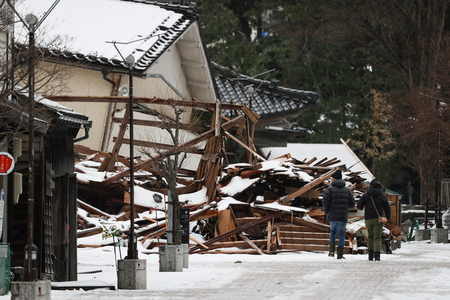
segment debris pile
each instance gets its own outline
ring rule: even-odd
[[[319,160],[315,158],[301,161],[287,154],[281,157],[252,164],[230,164],[217,174],[216,187],[216,194],[214,198],[208,197],[208,189],[200,184],[190,185],[179,184],[180,203],[182,208],[189,211],[189,235],[190,253],[247,253],[256,254],[275,253],[287,251],[328,251],[329,225],[325,220],[321,200],[323,193],[330,183],[329,179],[335,170],[340,169],[344,171],[344,179],[357,200],[367,189],[364,174],[347,171],[345,166],[336,158]],[[107,181],[127,169],[125,158],[119,157],[112,172],[99,171],[107,154],[77,146],[77,153],[87,155],[85,159],[76,164],[79,212],[78,217],[78,237],[84,237],[101,233],[107,228],[88,222],[93,217],[104,220],[103,224],[108,224],[108,220],[118,221],[121,225],[117,232],[125,238],[129,230],[129,218],[134,218],[138,240],[150,253],[154,253],[158,246],[165,243],[167,192],[162,185],[158,185],[153,173],[140,169],[135,176],[135,216],[130,216],[130,210],[127,178],[122,176],[122,180],[112,183]],[[356,209],[350,210],[346,236],[345,253],[364,253],[367,241],[362,212]],[[384,233],[383,249],[385,253],[390,253],[393,248],[392,244],[399,240],[393,233],[397,232],[399,222],[398,215],[399,197],[395,195],[387,195],[394,210]],[[79,247],[98,246],[94,245],[79,244]],[[185,182],[192,182],[186,178]]]

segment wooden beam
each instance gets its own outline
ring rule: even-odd
[[[217,210],[208,210],[203,214],[196,216],[192,218],[190,218],[190,222],[195,221],[196,221],[209,218],[216,217],[220,214],[219,213]]]
[[[316,156],[315,158],[314,156],[313,158],[306,162],[305,164],[308,165],[312,164],[313,162],[317,160]]]
[[[147,141],[137,140],[134,139],[134,146],[138,146],[143,147],[152,148],[156,149],[169,150],[173,148],[173,145],[164,144],[152,142]],[[199,154],[203,154],[205,150],[194,148],[189,148],[184,150],[184,152],[188,153]],[[130,140],[128,139],[122,139],[122,143],[125,144],[130,144]],[[114,137],[113,140],[115,143],[118,138]]]
[[[160,121],[143,120],[135,119],[133,123],[135,124],[133,125],[144,126],[162,128],[162,126],[167,126],[167,124]],[[209,128],[205,126],[203,126],[192,124],[178,124],[178,125],[180,129],[192,131],[197,132],[205,132],[209,130]],[[113,117],[112,120],[113,123],[121,123],[124,118]],[[174,123],[169,124],[171,129],[172,128],[176,128],[176,122],[172,122]],[[127,118],[125,118],[127,122],[128,123],[129,123]]]
[[[189,141],[180,145],[178,148],[179,151],[183,151],[183,150],[193,146],[205,140],[214,136],[215,130],[216,129],[212,129],[208,131]],[[170,150],[156,156],[154,159],[150,159],[141,163],[135,165],[133,170],[137,171],[149,165],[153,164],[155,159],[160,159],[164,155],[169,153]],[[106,184],[110,184],[124,177],[129,176],[130,171],[129,169],[110,177],[104,181]],[[240,122],[243,116],[238,116],[238,117],[228,122],[223,124],[222,127],[226,130],[235,126]]]
[[[97,215],[109,218],[112,216],[108,214],[86,203],[80,200],[77,200],[77,204],[82,208],[90,213],[97,214]]]
[[[214,243],[236,234],[241,233],[247,229],[251,228],[270,219],[278,217],[286,213],[283,211],[279,211],[267,215],[258,219],[243,225],[235,229],[223,234],[213,238],[205,242],[206,245],[210,245]],[[189,253],[193,253],[194,251],[199,250],[199,249],[200,248],[195,246],[190,249]]]
[[[185,100],[164,99],[158,98],[137,97],[133,97],[134,103],[140,103],[153,104],[173,106],[190,107],[202,108],[209,109],[215,109],[216,103],[214,102],[205,102]],[[129,97],[103,96],[56,96],[46,95],[45,98],[55,101],[60,102],[77,102],[116,103],[129,103]],[[230,104],[222,103],[222,109],[229,110],[242,110],[245,105]],[[257,114],[253,113],[252,117],[256,119]]]
[[[264,254],[261,249],[260,249],[244,235],[243,234],[239,234],[240,237],[246,242],[256,251],[257,251],[258,254],[263,255],[264,255]]]
[[[286,203],[291,201],[297,197],[300,196],[307,191],[313,188],[319,184],[330,178],[333,173],[338,169],[336,168],[335,168],[330,171],[326,173],[315,179],[301,188],[295,192],[288,195],[284,198],[282,200],[278,199],[278,201],[282,204],[286,204]]]
[[[144,216],[143,217],[143,218],[154,223],[157,223],[158,221],[154,219]]]
[[[95,235],[103,232],[103,228],[101,227],[94,227],[92,228],[85,229],[83,230],[79,230],[77,233],[77,238],[80,238]]]
[[[326,224],[317,222],[315,221],[309,221],[302,218],[296,217],[294,217],[290,215],[289,215],[285,217],[285,221],[295,224],[305,226],[318,230],[325,232],[330,232],[330,226]]]
[[[212,250],[208,251],[201,252],[198,254],[257,254],[257,252],[253,250],[237,250],[233,251],[225,250]]]
[[[198,241],[192,237],[189,237],[189,239],[190,239],[196,243],[201,246],[205,249],[209,249],[209,247]]]
[[[268,224],[266,232],[267,232],[267,253],[270,253],[271,248],[272,234],[272,220],[268,220]]]
[[[258,123],[258,121],[260,117],[259,115],[252,111],[248,108],[245,106],[244,105],[241,109],[251,121],[254,124]]]
[[[241,248],[246,248],[251,246],[248,243],[243,240],[238,240],[236,241],[216,242],[208,247],[212,248],[210,249],[215,248],[213,249],[222,248],[228,248],[232,247]],[[257,240],[252,240],[252,243],[256,245],[257,247],[261,247],[265,245],[268,241],[265,239],[259,239]]]
[[[111,157],[108,158],[110,159],[105,159],[100,166],[98,171],[102,172],[105,171],[112,171],[114,167],[116,158],[119,152],[127,126],[129,122],[130,116],[130,108],[128,104],[127,106],[124,117],[122,120],[119,131],[118,136],[115,142],[113,149],[111,153]],[[130,158],[130,164],[132,160],[133,161],[134,158]]]
[[[266,161],[266,159],[251,149],[246,145],[238,139],[229,133],[230,132],[225,131],[225,134],[229,137],[230,137],[238,143],[247,150],[252,153],[262,161]]]

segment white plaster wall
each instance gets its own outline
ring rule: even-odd
[[[65,83],[69,89],[67,95],[72,96],[110,96],[112,85],[103,79],[101,72],[87,69],[77,68],[70,68],[71,78]],[[89,120],[93,122],[92,127],[89,133],[89,138],[79,143],[80,144],[96,150],[100,150],[103,138],[103,134],[105,129],[105,123],[107,118],[109,103],[98,103],[76,102],[59,102],[63,105],[71,108],[77,112],[89,116]],[[84,130],[80,130],[78,137],[83,136],[85,134]]]
[[[186,82],[186,78],[182,69],[178,51],[174,45],[160,57],[148,71],[145,78],[133,77],[133,95],[136,97],[143,97],[181,100],[183,99],[191,99]],[[65,95],[72,96],[111,96],[112,85],[104,79],[101,72],[84,68],[71,67],[65,70],[70,75],[63,83],[67,89]],[[71,108],[75,111],[88,116],[93,123],[88,139],[80,142],[78,144],[97,150],[101,150],[110,103],[66,102],[59,102],[63,105]],[[168,138],[167,133],[156,134],[154,129],[135,127],[135,139],[146,139],[150,136],[162,143]],[[155,109],[168,116],[174,117],[173,107],[165,105],[148,105],[150,108]],[[106,149],[111,150],[113,143],[113,137],[117,135],[118,124],[112,124],[114,131],[107,134]],[[181,122],[185,123],[189,123],[192,109],[185,107],[186,112],[182,116]],[[114,74],[120,77],[119,87],[123,85],[129,85],[129,77],[125,75]],[[117,104],[112,106],[115,109],[125,108],[125,104]],[[149,117],[136,114],[133,116],[136,119]],[[80,130],[78,137],[84,136],[84,130]],[[122,149],[120,153],[125,155],[130,152]],[[107,78],[113,78],[111,74]]]

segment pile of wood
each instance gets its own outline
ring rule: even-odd
[[[206,104],[193,101],[182,101],[177,104],[194,107],[201,106],[213,114],[209,128],[200,128],[196,138],[178,145],[177,150],[201,153],[201,160],[196,171],[180,169],[177,179],[177,191],[180,195],[192,193],[206,187],[207,200],[203,203],[183,206],[190,211],[190,222],[196,222],[195,232],[201,235],[203,240],[192,239],[190,253],[218,253],[217,249],[232,248],[231,252],[272,253],[280,251],[327,251],[329,226],[325,220],[322,208],[322,194],[329,185],[329,178],[337,169],[341,169],[356,199],[366,191],[364,174],[349,172],[338,158],[317,158],[299,160],[287,154],[271,160],[258,154],[252,142],[256,123],[260,117],[244,106],[230,105],[222,107],[220,103]],[[82,157],[101,163],[97,171],[110,174],[102,181],[78,182],[79,205],[91,214],[106,218],[113,215],[122,220],[136,219],[138,239],[149,249],[156,246],[154,237],[164,238],[166,224],[164,208],[158,207],[142,207],[135,205],[136,216],[130,216],[128,187],[130,159],[119,155],[121,144],[127,142],[123,137],[127,123],[126,113],[124,118],[116,121],[121,123],[121,129],[112,152],[101,152],[78,146],[73,149]],[[161,150],[172,151],[170,145],[157,145],[153,143],[152,147],[159,147],[160,155],[146,160],[134,157],[134,178],[139,181],[141,187],[167,195],[167,190],[161,182],[162,176],[155,161],[165,154]],[[229,164],[224,142],[227,138],[231,139],[247,151],[247,163]],[[365,245],[366,239],[362,229],[347,231],[345,253],[358,251],[358,246]],[[160,218],[139,219],[137,214],[151,209],[161,210]],[[79,217],[79,236],[95,233],[98,228],[91,228]],[[222,108],[235,111],[236,118],[229,119],[222,115]],[[363,217],[354,209],[355,214],[348,222],[359,222]],[[399,220],[391,218],[390,230],[398,228]],[[140,176],[137,172],[142,170],[151,175]],[[394,205],[399,206],[399,199],[393,196]],[[197,147],[202,141],[206,145],[201,149]],[[224,208],[220,204],[228,201],[229,205]],[[387,235],[385,240],[390,241],[393,236]],[[147,126],[161,126],[155,122]],[[119,161],[123,167],[117,167]],[[161,99],[158,104],[165,104]]]
[[[329,185],[329,179],[336,170],[345,168],[338,159],[301,161],[286,155],[285,156],[255,164],[236,164],[227,166],[217,177],[217,196],[211,201],[184,207],[190,210],[190,222],[195,222],[194,232],[203,236],[201,241],[191,237],[190,253],[249,253],[253,254],[276,253],[282,251],[328,251],[329,226],[324,217],[321,200],[322,194]],[[131,218],[127,196],[128,185],[121,183],[109,184],[105,182],[78,182],[79,206],[93,216],[107,219],[114,215],[117,220],[127,220]],[[165,243],[166,217],[164,209],[136,205],[135,223],[139,241],[149,249]],[[344,172],[345,178],[357,199],[366,190],[365,179],[358,173]],[[366,240],[360,231],[349,231],[346,236],[345,253],[356,253],[359,246],[363,246]],[[104,229],[89,224],[83,216],[78,216],[78,236],[82,237],[99,233]],[[76,147],[79,152],[91,152],[89,159],[103,161],[102,153],[84,148]],[[138,218],[137,213],[159,209],[158,218]],[[163,188],[145,184],[142,177],[139,185],[153,191],[164,192]],[[230,202],[226,208],[218,209],[222,201]],[[350,218],[351,222],[361,220],[362,216]],[[195,190],[183,188],[181,192],[189,193]],[[123,238],[129,232],[124,229]]]

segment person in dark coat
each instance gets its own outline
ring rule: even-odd
[[[360,210],[364,210],[365,225],[368,232],[368,239],[367,243],[368,251],[368,258],[371,262],[375,257],[375,261],[380,261],[381,243],[381,238],[384,224],[378,222],[378,217],[384,215],[389,221],[390,215],[390,209],[387,197],[383,191],[381,185],[377,179],[371,181],[368,191],[362,195],[357,204],[357,208]]]
[[[338,241],[337,258],[339,259],[343,259],[343,253],[345,242],[346,225],[348,218],[348,210],[355,206],[355,200],[352,191],[346,186],[346,182],[342,178],[342,172],[338,170],[331,175],[331,186],[327,188],[323,196],[323,209],[326,216],[326,219],[330,224],[329,252],[328,257],[334,257],[336,241],[336,234],[338,234],[339,242]]]

